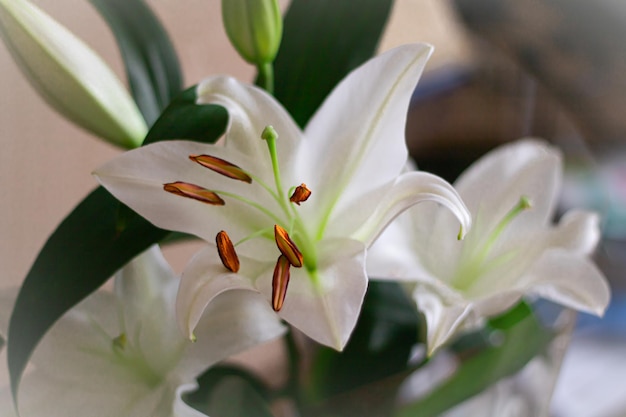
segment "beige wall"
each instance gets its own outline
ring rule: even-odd
[[[39,249],[57,225],[96,184],[89,172],[118,153],[117,149],[105,144],[69,123],[52,111],[34,92],[19,72],[4,47],[0,45],[0,182],[3,196],[0,202],[0,286],[18,284],[26,274]],[[209,74],[228,73],[244,80],[250,80],[255,70],[236,55],[227,41],[220,20],[219,0],[152,0],[148,2],[160,17],[171,35],[183,66],[186,84],[191,85]],[[390,29],[382,44],[383,50],[402,43],[424,40],[439,46],[430,68],[461,58],[463,53],[456,29],[449,25],[450,14],[442,0],[404,0],[398,1]],[[108,29],[87,1],[65,0],[39,0],[35,2],[82,38],[107,60],[119,75],[123,77],[122,65],[113,38]],[[175,269],[180,270],[186,257],[174,256]]]

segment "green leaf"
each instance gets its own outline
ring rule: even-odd
[[[338,352],[331,348],[320,347],[312,367],[312,383],[310,395],[315,401],[342,393],[381,379],[405,370],[412,349],[417,341],[420,319],[414,304],[398,284],[389,282],[370,282],[357,325],[343,352]]]
[[[263,383],[253,375],[241,368],[230,366],[217,366],[211,368],[198,378],[198,389],[186,395],[184,399],[187,404],[200,411],[210,416],[231,417],[273,417],[269,407],[269,392]]]
[[[94,7],[99,11],[113,31],[122,55],[133,96],[149,127],[154,122],[173,97],[182,90],[182,75],[174,48],[164,28],[149,7],[141,0],[90,0]]]
[[[15,399],[22,373],[34,349],[48,329],[68,310],[97,289],[110,277],[130,260],[150,246],[164,238],[169,233],[155,227],[136,214],[125,217],[123,230],[118,229],[118,214],[121,204],[100,186],[77,206],[56,229],[45,244],[27,275],[17,298],[9,326],[8,349],[9,369],[13,394]],[[195,106],[195,88],[190,88],[170,104],[147,135],[149,142],[180,138],[189,138],[210,143],[218,139],[226,128],[227,114],[223,108],[216,106]]]
[[[495,334],[501,334],[502,340],[500,344],[488,348],[462,362],[455,374],[423,399],[406,406],[397,413],[395,417],[429,417],[437,415],[457,404],[477,394],[499,380],[514,374],[523,368],[534,357],[543,353],[552,339],[552,333],[541,325],[534,314],[529,314],[507,330],[498,330]],[[514,308],[513,315],[519,313],[518,308]]]
[[[373,56],[388,18],[393,0],[362,0],[357,3],[347,1],[325,0],[293,0],[286,14],[284,22],[283,39],[274,65],[275,83],[275,96],[290,112],[296,122],[303,127],[336,84],[352,70]]]
[[[144,140],[144,145],[166,139],[185,139],[203,142],[213,142],[224,133],[228,120],[228,112],[222,106],[214,105],[203,105],[199,106],[195,104],[196,96],[196,85],[187,89],[176,97],[170,104],[165,111],[154,124]]]

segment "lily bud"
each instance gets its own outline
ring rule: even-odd
[[[77,37],[37,7],[26,0],[0,0],[0,34],[5,44],[23,73],[41,96],[56,110],[62,115],[85,129],[110,142],[131,149],[140,145],[147,131],[147,127],[137,107],[122,83],[101,58]]]
[[[273,62],[278,51],[282,36],[282,19],[280,10],[277,0],[222,0],[222,16],[226,32],[231,42],[240,55],[249,63],[260,65]]]

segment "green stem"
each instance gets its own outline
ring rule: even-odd
[[[274,94],[274,78],[273,63],[269,62],[265,62],[267,63],[257,64],[258,75],[256,81],[257,85],[265,90],[272,95]]]

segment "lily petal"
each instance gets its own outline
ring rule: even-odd
[[[225,291],[214,298],[206,308],[204,314],[195,328],[195,332],[198,336],[197,341],[187,348],[186,354],[179,365],[180,372],[184,380],[191,380],[200,372],[219,361],[225,358],[267,341],[274,339],[285,333],[286,328],[262,296],[255,292],[249,291]]]
[[[580,255],[590,255],[595,249],[600,239],[599,216],[595,213],[577,210],[572,210],[565,213],[561,219],[557,228],[551,231],[551,236],[548,240],[548,245],[552,247],[557,247],[569,250]]]
[[[542,226],[548,225],[556,205],[561,179],[562,162],[560,153],[543,142],[529,139],[502,146],[488,153],[464,172],[454,184],[473,216],[481,215],[482,208],[488,208],[488,214],[482,221],[483,230],[476,233],[488,233],[519,201],[520,197],[525,196],[531,200],[532,208],[523,213],[525,222],[512,222],[503,235],[515,236],[521,232],[517,227],[519,223],[522,231],[531,225]]]
[[[470,318],[472,312],[470,304],[466,302],[456,295],[445,289],[442,295],[422,285],[416,285],[413,295],[419,309],[424,315],[427,328],[427,354],[430,356],[464,326],[464,322]],[[446,300],[446,292],[451,298]]]
[[[545,252],[525,276],[521,284],[527,287],[530,293],[546,298],[574,309],[601,316],[608,305],[610,298],[610,289],[603,275],[592,262],[578,254],[559,249],[553,249]]]
[[[216,235],[225,225],[229,225],[228,233],[236,239],[246,236],[250,230],[259,227],[258,221],[268,219],[263,212],[237,199],[222,195],[226,202],[225,206],[208,206],[201,202],[169,193],[163,190],[164,183],[181,181],[219,192],[223,190],[240,195],[253,195],[260,207],[270,209],[277,204],[269,195],[244,182],[228,179],[190,160],[188,155],[209,154],[224,159],[241,167],[254,169],[259,163],[235,150],[188,141],[165,141],[152,144],[123,154],[104,165],[94,172],[95,178],[117,198],[159,227],[170,230],[175,230],[195,235],[209,242],[214,241]]]
[[[291,278],[284,304],[278,315],[319,343],[342,350],[354,328],[367,287],[367,276],[364,269],[365,248],[361,242],[347,239],[336,239],[324,242],[320,259],[325,259],[313,276],[304,268],[291,268]],[[257,285],[267,299],[271,301],[271,270],[259,277]]]
[[[369,215],[364,223],[353,233],[352,237],[362,242],[369,247],[386,226],[402,212],[408,208],[419,203],[429,201],[439,203],[448,209],[459,220],[462,237],[471,227],[471,216],[464,203],[453,187],[440,177],[424,172],[409,172],[398,177],[395,182],[381,198],[378,189],[364,198],[369,201],[379,201],[373,214]],[[366,206],[363,201],[359,201],[356,205],[346,212],[345,217],[340,216],[338,223],[332,229],[342,231],[342,224],[350,226],[350,218],[359,219],[359,206]],[[452,234],[449,238],[454,239],[458,235]]]
[[[173,417],[208,417],[207,415],[196,410],[191,407],[184,402],[182,398],[183,395],[195,391],[199,386],[195,383],[189,383],[181,386],[177,388],[174,401],[173,412]]]
[[[176,302],[176,315],[179,327],[188,339],[194,339],[194,331],[207,307],[218,295],[231,290],[244,290],[258,292],[252,280],[247,278],[245,274],[249,273],[249,276],[257,276],[258,272],[250,272],[255,267],[259,269],[268,268],[268,265],[260,264],[250,259],[242,259],[243,269],[238,273],[232,273],[223,266],[214,247],[209,246],[196,254],[186,267],[182,275]]]
[[[235,149],[245,155],[264,164],[265,169],[259,171],[258,175],[272,172],[270,160],[267,151],[267,145],[261,138],[261,134],[266,126],[270,125],[274,127],[279,136],[277,147],[280,166],[284,170],[283,175],[288,174],[294,161],[292,157],[295,145],[299,143],[302,135],[301,131],[288,113],[273,97],[257,87],[241,83],[234,78],[221,76],[209,78],[200,83],[197,88],[197,104],[213,104],[220,105],[226,108],[229,114],[229,123],[226,134],[226,147]],[[262,177],[269,184],[273,184],[273,176]]]
[[[328,212],[336,205],[341,208],[344,202],[350,202],[357,196],[379,187],[393,180],[401,171],[407,159],[407,151],[405,143],[405,124],[408,105],[415,86],[433,49],[430,45],[417,44],[403,46],[387,52],[369,61],[351,73],[335,88],[309,122],[305,130],[306,141],[302,144],[298,158],[299,170],[302,174],[301,182],[305,182],[314,193],[333,183],[334,192],[324,193],[324,201],[320,201],[315,205]]]

